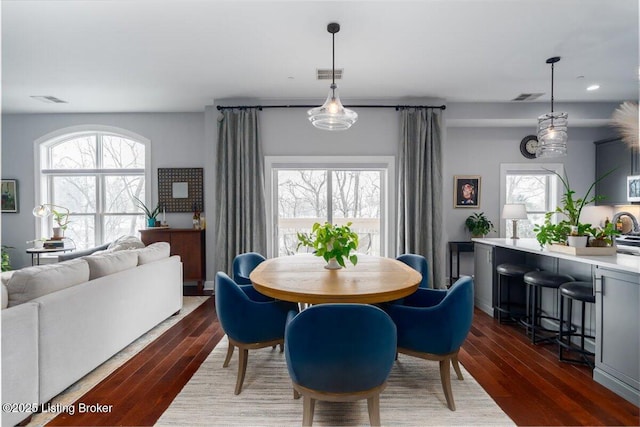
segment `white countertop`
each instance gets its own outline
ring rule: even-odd
[[[640,274],[640,256],[621,254],[617,254],[613,256],[577,256],[556,252],[541,249],[539,244],[536,239],[531,238],[527,239],[518,239],[516,240],[504,238],[473,238],[472,241],[480,243],[509,249],[522,251],[547,256],[580,262],[603,267]]]

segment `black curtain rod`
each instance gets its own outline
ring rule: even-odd
[[[446,105],[435,106],[421,105],[345,105],[346,108],[395,108],[396,111],[402,109],[408,108],[425,109],[437,109],[446,110]],[[256,108],[260,110],[272,108],[313,108],[318,106],[316,105],[264,105],[266,106],[258,105],[254,105],[252,106],[247,105],[243,106],[216,106],[217,110],[234,109],[243,109]]]

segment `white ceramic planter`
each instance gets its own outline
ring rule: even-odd
[[[335,270],[340,269],[342,268],[335,258],[331,258],[325,266],[326,269]]]
[[[567,238],[567,242],[569,246],[574,247],[585,247],[587,246],[588,236],[568,236]]]

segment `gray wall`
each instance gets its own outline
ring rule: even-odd
[[[215,108],[215,104],[226,105],[248,104],[247,100],[219,100],[202,113],[117,114],[3,115],[2,140],[2,178],[18,178],[20,186],[20,214],[2,214],[2,242],[16,247],[13,259],[16,266],[27,265],[30,261],[24,253],[25,241],[33,238],[36,222],[30,212],[35,202],[33,194],[33,141],[48,133],[65,127],[84,124],[96,124],[120,127],[149,138],[152,144],[152,169],[154,202],[157,195],[157,167],[205,167],[205,214],[208,220],[207,237],[207,273],[209,280],[213,279],[215,201],[213,197],[215,178],[213,168],[217,139],[216,121],[219,113]],[[548,106],[542,103],[498,103],[494,104],[448,103],[444,113],[446,128],[444,134],[444,240],[466,240],[470,238],[463,228],[464,219],[470,214],[469,210],[453,208],[453,175],[482,175],[481,209],[497,224],[499,220],[499,163],[540,162],[526,159],[519,154],[519,142],[524,136],[535,133],[536,117],[545,112]],[[265,155],[396,155],[399,135],[399,114],[393,109],[360,109],[358,121],[351,130],[343,132],[328,132],[315,129],[307,122],[305,109],[265,109],[260,114],[261,137]],[[593,180],[595,151],[592,141],[615,134],[604,125],[619,103],[562,104],[556,109],[569,111],[569,156],[562,160],[573,185],[579,193]],[[171,227],[190,227],[190,214],[167,214]],[[442,100],[411,99],[412,103],[440,105]],[[278,104],[315,104],[306,100],[278,100]],[[369,100],[368,103],[405,104],[406,100]],[[470,262],[464,259],[462,272],[468,271]]]
[[[35,205],[34,184],[34,141],[49,133],[66,127],[92,124],[123,128],[147,138],[151,141],[151,155],[153,203],[157,202],[157,167],[204,167],[204,113],[146,114],[130,114],[19,114],[2,116],[2,178],[18,179],[19,188],[19,214],[7,213],[2,214],[2,243],[16,248],[11,251],[12,266],[16,268],[31,264],[31,258],[24,252],[28,246],[25,242],[35,237],[35,218],[31,212]],[[191,214],[166,214],[169,224],[176,227],[191,227]]]

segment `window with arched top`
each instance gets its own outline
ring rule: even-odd
[[[144,215],[136,205],[134,197],[143,201],[147,200],[149,176],[149,142],[143,138],[106,130],[94,131],[85,130],[70,133],[43,140],[37,143],[40,178],[36,185],[36,204],[49,204],[68,209],[70,213],[69,222],[64,232],[64,236],[73,240],[77,248],[86,248],[112,241],[123,235],[137,235],[139,229],[144,228]],[[50,237],[54,226],[54,216],[50,216],[39,222],[38,237]]]

